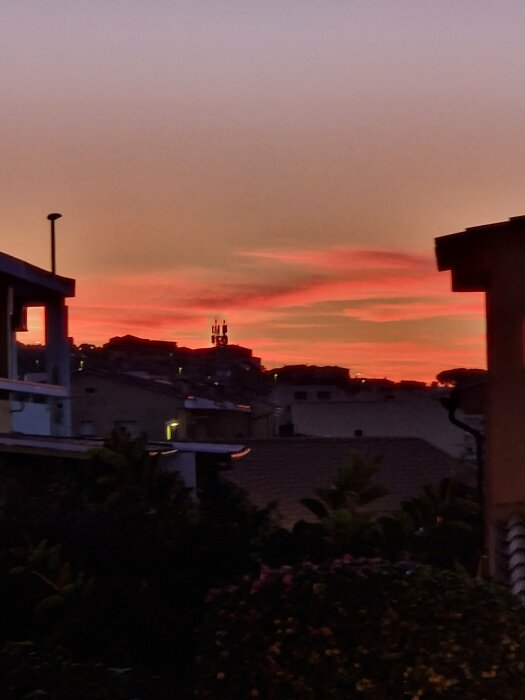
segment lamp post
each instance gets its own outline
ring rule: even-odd
[[[55,221],[63,216],[59,213],[51,213],[46,217],[51,223],[51,268],[52,274],[56,274],[56,261],[55,238]]]

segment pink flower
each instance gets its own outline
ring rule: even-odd
[[[219,595],[221,591],[219,590],[221,589],[211,588],[208,592],[205,598],[205,603],[209,603],[214,601]]]

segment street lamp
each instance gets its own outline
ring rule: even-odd
[[[51,223],[51,268],[52,274],[56,274],[56,263],[55,240],[55,221],[63,216],[59,213],[51,213],[46,217]]]

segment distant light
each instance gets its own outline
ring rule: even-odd
[[[183,372],[183,367],[178,367],[178,374],[182,374]]]
[[[248,447],[237,453],[232,453],[231,455],[231,459],[239,459],[245,456],[251,452],[251,448]]]
[[[361,384],[364,384],[366,380],[365,379],[361,379]]]
[[[274,373],[273,376],[274,381],[277,381],[278,379],[278,374],[276,373]]]
[[[170,420],[166,422],[165,426],[166,430],[166,438],[168,441],[172,439],[174,431],[176,430],[179,425],[179,421],[174,419],[170,419]]]

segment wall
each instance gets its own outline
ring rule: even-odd
[[[336,385],[331,384],[308,384],[302,385],[282,384],[276,383],[272,388],[270,393],[269,400],[280,406],[287,406],[301,399],[294,398],[296,394],[301,392],[307,396],[304,400],[310,401],[315,400],[322,400],[327,402],[338,401],[343,401],[348,398],[348,394],[346,390]],[[317,396],[319,392],[328,392],[330,398],[322,399]]]
[[[240,438],[250,437],[250,428],[251,416],[249,412],[232,410],[210,409],[180,409],[181,423],[179,427],[177,437],[181,439],[186,439],[200,441],[227,440],[236,440]]]
[[[51,406],[47,403],[20,402],[14,399],[11,403],[11,431],[31,435],[50,435],[51,421]]]
[[[177,413],[182,401],[177,397],[111,379],[90,374],[79,373],[72,376],[72,413],[73,435],[81,435],[81,422],[92,422],[94,435],[104,437],[114,428],[117,421],[129,424],[135,424],[138,432],[145,431],[151,440],[166,440],[165,421],[178,417]]]
[[[436,399],[415,395],[410,398],[375,401],[317,402],[294,403],[291,407],[291,416],[295,434],[320,437],[353,437],[361,435],[365,437],[419,437],[457,458],[466,457],[467,445],[464,431],[450,423],[446,411]]]

